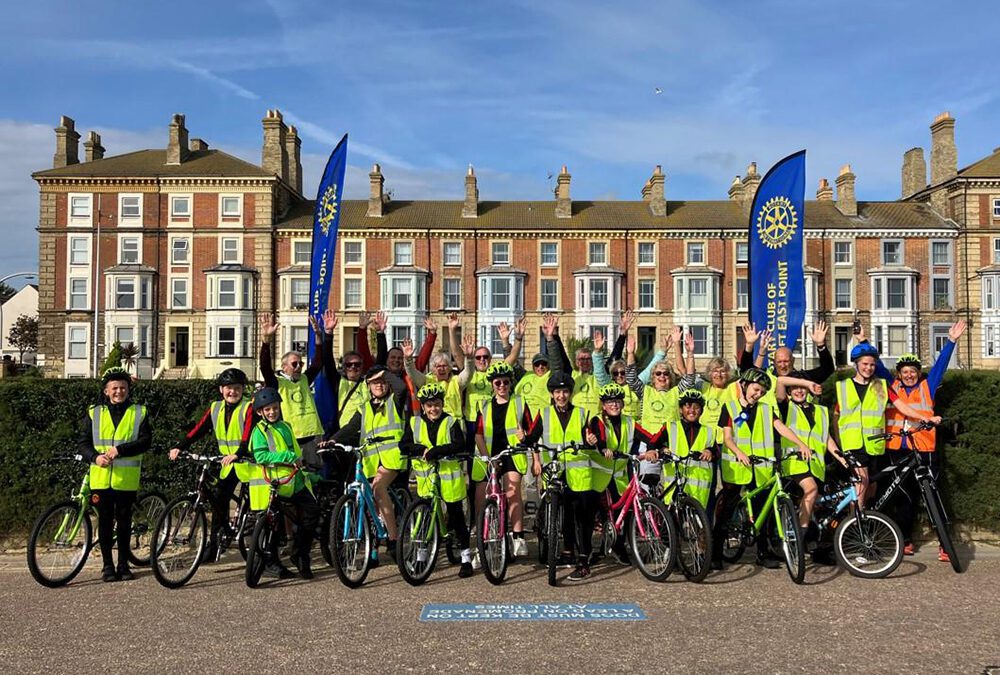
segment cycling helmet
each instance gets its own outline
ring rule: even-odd
[[[509,378],[513,378],[514,374],[514,370],[510,364],[505,361],[500,361],[490,365],[486,372],[487,379],[492,382],[495,379],[504,377]]]
[[[115,381],[123,381],[131,384],[132,380],[130,373],[125,369],[121,367],[110,367],[103,372],[102,377],[102,385],[106,385],[108,382]]]
[[[259,412],[263,408],[276,403],[281,403],[282,399],[277,389],[270,387],[264,387],[255,393],[252,404],[255,412]]]
[[[689,388],[680,395],[678,403],[681,407],[687,404],[698,403],[703,409],[705,405],[705,399],[701,391],[693,388]]]
[[[248,383],[248,379],[245,373],[241,370],[237,368],[228,368],[219,373],[216,382],[217,386],[238,385],[246,386]]]
[[[755,383],[761,386],[766,391],[770,390],[771,384],[770,379],[766,372],[756,367],[751,367],[744,370],[740,373],[739,379],[742,383],[747,384]]]
[[[599,394],[601,402],[616,400],[623,401],[626,395],[625,389],[617,384],[611,383],[601,387]]]
[[[443,400],[445,396],[445,389],[439,382],[432,382],[421,387],[417,393],[417,398],[422,404],[433,400]]]
[[[861,358],[867,356],[871,356],[878,360],[879,356],[879,352],[877,348],[868,342],[862,342],[854,347],[851,351],[850,355],[850,359],[852,362],[856,362]]]
[[[550,376],[547,383],[547,389],[551,392],[560,389],[567,389],[571,391],[574,389],[575,384],[572,377],[563,373],[558,373]]]
[[[370,382],[384,377],[387,370],[386,366],[381,364],[376,364],[367,371],[365,377],[366,382]]]
[[[898,371],[905,366],[910,366],[914,367],[918,370],[922,370],[922,363],[919,357],[915,354],[911,353],[907,353],[898,358],[895,365],[895,369]]]

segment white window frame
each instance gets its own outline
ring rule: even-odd
[[[90,237],[80,237],[70,236],[68,244],[68,264],[72,266],[87,266],[91,263],[90,248]],[[84,243],[82,249],[75,249],[74,244],[78,242]],[[82,261],[74,260],[74,254],[81,254]]]
[[[214,356],[218,357],[233,358],[239,357],[240,336],[237,325],[229,326],[215,326],[213,331],[215,335],[214,348]],[[223,354],[220,349],[221,343],[221,330],[233,330],[233,336],[231,341],[233,345],[232,353]]]
[[[609,265],[609,246],[607,241],[587,241],[587,266],[599,266],[604,267]]]
[[[560,249],[560,242],[553,240],[543,240],[539,242],[539,267],[559,267]],[[553,246],[555,253],[555,260],[548,262],[545,259],[545,254],[544,250],[546,246]]]
[[[242,237],[228,237],[219,237],[219,242],[218,259],[221,264],[242,264],[243,259],[242,244]],[[235,260],[226,260],[226,242],[236,242],[235,255]]]
[[[295,276],[289,278],[288,285],[288,301],[287,308],[299,311],[308,309],[310,297],[310,278],[306,276]],[[304,298],[304,302],[296,303],[296,285],[301,289],[304,283],[305,291],[304,296],[300,293],[300,299]]]
[[[1000,237],[995,237],[992,242],[992,264],[1000,264]]]
[[[458,310],[463,309],[462,304],[462,277],[444,277],[442,280],[442,310]],[[449,285],[454,285],[457,284],[457,292],[449,292]],[[457,299],[457,301],[449,302],[449,299]]]
[[[685,249],[685,260],[687,265],[706,265],[706,249],[705,242],[686,242]],[[700,260],[694,260],[693,252],[700,251]]]
[[[170,305],[171,309],[190,309],[190,286],[188,277],[172,277],[170,281]],[[184,302],[180,304],[175,302],[176,296],[178,294],[177,285],[180,282],[183,286],[183,292]]]
[[[90,280],[89,276],[70,276],[67,280],[67,309],[73,311],[86,311],[90,310]],[[83,291],[75,294],[73,290],[75,283],[83,283]],[[82,303],[78,306],[74,306],[73,301],[74,297],[82,298]]]
[[[120,193],[118,196],[118,225],[124,227],[132,226],[141,228],[143,219],[143,195],[140,193]],[[136,200],[137,213],[130,215],[125,215],[125,199]]]
[[[240,278],[237,276],[221,276],[216,278],[213,291],[213,305],[215,309],[225,309],[232,310],[239,309],[240,291]],[[233,304],[230,306],[222,305],[221,300],[223,294],[222,287],[223,283],[230,283],[234,286],[232,291],[233,299]],[[227,291],[226,295],[230,295]]]
[[[463,259],[463,248],[461,240],[446,240],[442,242],[442,265],[447,267],[456,266],[461,266]]]
[[[636,308],[640,311],[655,311],[657,307],[657,303],[656,282],[655,278],[646,277],[637,279],[636,302]],[[643,303],[644,291],[644,287],[649,287],[648,296],[649,302],[646,304]]]
[[[510,241],[490,241],[490,260],[492,266],[500,266],[507,267],[511,265],[511,250],[512,246]],[[502,256],[497,254],[502,251],[505,253]]]
[[[834,278],[834,311],[853,310],[854,306],[853,298],[854,290],[853,279],[845,278]],[[838,284],[843,283],[845,281],[848,285],[847,305],[839,305],[839,297]]]
[[[243,222],[244,206],[244,195],[239,193],[223,193],[218,196],[219,225],[223,227],[230,226],[242,226]],[[226,202],[232,200],[236,200],[236,208],[235,212],[227,213],[225,211]]]
[[[389,306],[390,310],[399,311],[414,312],[418,310],[415,293],[416,282],[414,278],[408,276],[406,277],[394,277],[389,280],[389,298],[390,302]],[[404,296],[407,300],[407,305],[403,305],[397,304],[397,298],[403,298]],[[402,288],[405,284],[406,288]]]
[[[953,248],[951,240],[945,239],[932,239],[929,243],[929,259],[931,267],[938,267],[953,266]],[[939,263],[934,260],[934,248],[939,245],[944,245],[946,249],[947,258],[946,262]]]
[[[363,267],[365,263],[365,241],[362,239],[345,239],[343,243],[343,265],[353,267]],[[348,244],[353,245],[357,245],[359,249],[359,254],[356,259],[348,257],[348,252],[347,250]]]
[[[312,249],[312,243],[310,239],[292,239],[290,246],[290,256],[292,265],[311,265]],[[305,260],[300,260],[297,256],[297,252],[296,250],[299,245],[303,245],[306,250]]]
[[[118,264],[131,264],[135,265],[142,264],[143,256],[143,238],[141,234],[123,234],[118,236]],[[136,260],[133,262],[126,262],[124,254],[125,252],[124,245],[126,241],[136,241]]]
[[[690,311],[707,311],[712,309],[712,298],[711,279],[707,277],[690,277],[688,280],[688,287],[686,296],[688,300],[686,308]],[[704,284],[705,288],[704,294],[696,294],[704,297],[704,304],[700,306],[695,306],[692,301],[695,296],[693,286],[696,281],[700,284]]]
[[[138,280],[134,277],[127,277],[115,277],[111,288],[113,302],[109,304],[114,310],[125,311],[135,311],[140,308],[139,287]],[[131,295],[133,301],[131,307],[123,307],[119,305],[119,296]],[[132,283],[132,289],[130,293],[126,293],[119,290],[120,286],[124,282]]]
[[[984,325],[983,342],[983,358],[996,358],[1000,357],[1000,326],[989,324]]]
[[[168,199],[169,209],[169,220],[173,222],[190,222],[193,217],[193,194],[170,194]],[[188,207],[186,214],[177,212],[177,202],[182,199],[187,201]]]
[[[90,323],[67,323],[65,326],[65,349],[66,359],[74,361],[83,362],[89,361],[90,353]],[[83,354],[80,356],[72,356],[72,344],[82,344]],[[73,331],[81,331],[83,336],[82,340],[73,340]]]
[[[484,275],[480,277],[479,282],[480,295],[479,302],[481,311],[485,311],[501,313],[519,313],[523,311],[524,291],[524,276],[513,274],[511,275]],[[499,307],[494,304],[496,293],[496,285],[500,280],[508,283],[510,306]]]
[[[749,261],[749,242],[738,240],[734,244],[734,261],[737,266],[746,266]],[[742,261],[740,254],[741,248],[743,249],[744,255]]]
[[[954,308],[954,285],[950,276],[946,275],[934,275],[931,277],[930,292],[930,307],[931,311],[946,311]],[[938,308],[935,300],[936,295],[935,290],[935,282],[940,280],[948,282],[948,286],[947,301],[945,306]]]
[[[910,281],[908,277],[886,277],[885,282],[885,294],[884,298],[886,311],[908,311],[913,306],[910,297]],[[892,307],[891,304],[890,296],[893,295],[890,291],[893,282],[901,282],[903,285],[903,303],[901,307]]]
[[[557,311],[559,308],[559,277],[543,277],[539,279],[539,309],[545,311]],[[545,286],[548,282],[554,284],[554,293],[548,295],[545,291]],[[547,296],[551,296],[553,301],[551,306],[546,306],[545,301]]]
[[[604,276],[599,278],[588,278],[586,286],[586,307],[591,310],[612,311],[614,302],[612,298],[613,288],[612,280]],[[604,305],[598,306],[594,304],[594,300],[595,284],[603,284],[604,288],[603,294],[604,298]]]
[[[746,277],[737,277],[736,281],[735,294],[736,309],[739,311],[747,311],[749,308],[749,279]],[[744,293],[740,292],[739,287],[741,282],[745,285],[746,289]]]
[[[89,226],[93,225],[93,195],[88,193],[69,193],[67,196],[67,222],[69,226]],[[79,200],[81,204],[86,204],[86,214],[74,215],[74,202]]]
[[[170,240],[170,264],[173,266],[187,266],[191,264],[192,254],[191,247],[192,239],[187,237],[172,237]],[[178,260],[176,254],[178,250],[177,245],[179,241],[184,243],[183,249],[185,252],[185,260],[182,261]]]
[[[992,212],[993,218],[1000,218],[1000,198],[992,198]]]
[[[637,266],[642,267],[655,267],[656,263],[656,241],[638,241],[636,244],[636,258]],[[650,254],[648,260],[643,260],[643,247],[649,247],[648,253]]]
[[[359,309],[364,306],[365,296],[364,282],[363,277],[354,276],[344,277],[343,290],[343,297],[342,302],[345,309]],[[349,302],[349,296],[348,287],[349,281],[352,286],[356,282],[358,285],[358,298],[356,303]]]
[[[901,266],[905,264],[905,258],[904,243],[902,239],[883,239],[880,243],[880,248],[881,262],[883,266]],[[899,248],[898,250],[899,260],[893,262],[889,262],[886,257],[886,244],[896,244]]]
[[[835,266],[849,266],[853,264],[853,256],[854,242],[849,240],[833,240],[833,258]],[[846,246],[846,260],[838,260],[838,246]]]
[[[982,297],[982,309],[988,311],[995,311],[1000,310],[1000,275],[990,274],[983,276],[981,281]]]
[[[407,241],[397,241],[393,243],[393,266],[409,267],[414,265],[414,242],[411,240]],[[401,257],[401,252],[404,247],[409,247],[408,261]]]
[[[714,332],[714,325],[698,323],[685,326],[686,330],[691,332],[694,337],[694,329],[704,329],[705,333],[703,343],[705,347],[699,352],[699,342],[702,342],[696,338],[695,343],[694,356],[708,356],[713,352]]]

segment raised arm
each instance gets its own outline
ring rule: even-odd
[[[675,352],[674,356],[675,360],[674,365],[676,372],[681,375],[687,372],[685,364],[685,358],[682,347],[686,346],[685,332],[680,326],[673,326],[671,334],[671,338],[673,346]],[[693,352],[693,336],[691,342]]]
[[[324,337],[324,332],[315,318],[310,315],[308,320],[313,331],[315,348],[313,359],[310,362],[304,374],[310,384],[312,383],[323,369],[323,363],[324,363],[322,346]]]
[[[323,332],[324,337],[322,346],[323,356],[323,370],[327,383],[334,395],[333,400],[338,403],[336,393],[339,387],[340,373],[337,369],[334,353],[335,329],[337,325],[337,319],[336,315],[333,311],[328,309],[323,316],[324,321]]]
[[[747,322],[743,324],[742,329],[745,344],[744,349],[740,355],[738,366],[739,370],[746,370],[754,365],[754,356],[753,358],[754,347],[760,335],[756,329],[755,324]]]
[[[519,363],[520,356],[523,348],[523,344],[526,326],[526,318],[522,317],[517,320],[514,326],[514,338],[510,352],[505,358],[506,362],[512,366]]]
[[[603,387],[611,382],[604,350],[606,345],[603,332],[595,329],[593,339],[593,350],[592,355],[595,379],[599,387]]]
[[[265,386],[277,389],[278,385],[277,379],[273,366],[273,361],[270,349],[270,341],[275,334],[280,324],[274,321],[272,314],[262,314],[259,319],[259,329],[262,340],[259,355],[259,366]]]
[[[424,319],[423,324],[426,330],[425,338],[422,346],[415,360],[415,365],[416,369],[422,372],[426,372],[430,358],[433,353],[436,341],[438,328],[437,323],[428,317]]]
[[[359,315],[357,342],[357,351],[361,357],[363,365],[363,370],[366,371],[375,364],[375,359],[371,353],[369,342],[369,333],[368,328],[371,322],[371,317],[368,312],[362,311]]]
[[[462,344],[467,336],[463,335],[461,343],[458,338],[458,332],[459,320],[456,313],[452,312],[448,317],[449,343],[452,356],[457,367],[464,370],[466,357]]]
[[[383,365],[387,363],[388,348],[387,339],[385,332],[387,327],[388,317],[382,310],[376,312],[372,320],[376,330],[376,344],[377,348],[376,359],[376,363]]]
[[[413,342],[408,336],[402,341],[401,348],[404,359],[404,367],[413,384],[415,389],[418,389],[426,383],[427,378],[423,371],[417,368],[415,364]]]

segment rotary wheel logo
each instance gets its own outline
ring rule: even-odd
[[[795,233],[797,226],[797,214],[790,200],[782,195],[772,198],[766,202],[759,212],[757,220],[757,229],[758,235],[765,246],[774,249],[780,248],[788,242]]]
[[[327,235],[337,213],[337,198],[335,186],[330,185],[326,190],[321,201],[318,219],[323,235]]]

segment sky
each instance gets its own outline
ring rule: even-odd
[[[303,137],[304,192],[312,198],[326,157],[343,133],[350,133],[346,196],[366,198],[370,166],[378,161],[395,199],[462,199],[466,166],[475,165],[481,199],[550,199],[560,166],[569,167],[574,200],[635,199],[657,163],[665,167],[667,199],[725,199],[730,182],[755,160],[761,173],[785,155],[807,148],[807,199],[822,176],[833,180],[843,164],[852,164],[860,200],[898,199],[902,154],[915,145],[929,150],[929,123],[943,110],[955,115],[959,166],[970,164],[1000,146],[1000,72],[995,65],[997,18],[994,2],[885,2],[717,1],[593,2],[586,0],[521,0],[466,2],[279,0],[136,2],[35,0],[7,13],[0,27],[0,200],[0,275],[37,269],[38,190],[30,172],[51,167],[59,115],[72,116],[81,135],[97,130],[109,155],[166,146],[170,115],[184,112],[191,137],[259,164],[264,111],[278,107]]]

